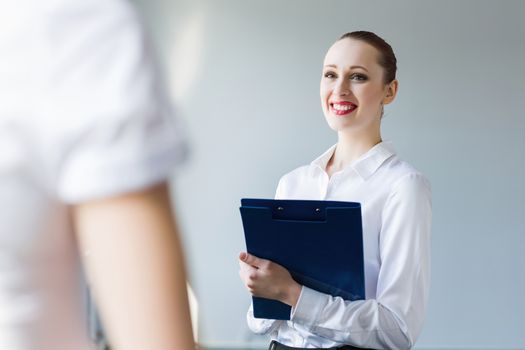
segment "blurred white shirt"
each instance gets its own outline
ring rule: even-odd
[[[180,127],[172,115],[172,110],[137,15],[127,2],[118,0],[0,0],[0,318],[0,349],[19,350],[51,349],[55,350],[88,349],[92,347],[87,335],[80,284],[78,257],[68,205],[94,199],[142,189],[167,178],[186,153]]]
[[[252,306],[247,316],[249,326],[255,333],[270,334],[272,338],[288,346],[303,347],[332,347],[346,344],[364,348],[383,349],[408,349],[413,346],[422,329],[429,291],[430,273],[431,192],[429,183],[424,176],[407,163],[400,160],[389,143],[382,142],[375,146],[353,163],[329,178],[325,170],[336,146],[332,147],[309,165],[298,168],[282,177],[277,188],[276,199],[330,200],[360,202],[362,211],[366,300],[348,301],[312,290],[303,286],[297,305],[292,310],[291,321],[254,319]]]

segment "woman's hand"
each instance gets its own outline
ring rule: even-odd
[[[250,293],[254,296],[277,300],[294,307],[296,305],[300,295],[302,286],[293,279],[287,269],[280,265],[271,261],[254,256],[242,251],[239,255],[239,263],[240,267],[239,274],[241,279]]]

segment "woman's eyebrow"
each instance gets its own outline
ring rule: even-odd
[[[350,69],[358,69],[356,68],[362,69],[368,72],[368,71],[365,67],[357,65],[353,65],[355,66],[351,66]],[[337,65],[333,64],[328,64],[323,67],[337,68]]]
[[[356,68],[362,69],[368,72],[368,71],[365,67],[357,65],[353,66],[351,66],[350,69],[358,69]]]

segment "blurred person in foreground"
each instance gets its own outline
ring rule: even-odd
[[[137,14],[126,1],[117,0],[0,0],[0,119],[0,349],[19,350],[70,350],[93,349],[94,345],[88,337],[83,306],[80,260],[82,261],[112,347],[116,349],[194,349],[186,287],[186,278],[181,246],[171,208],[167,181],[172,171],[183,159],[186,152],[180,128],[171,114],[171,108]]]

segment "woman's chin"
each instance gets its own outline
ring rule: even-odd
[[[355,127],[354,126],[351,120],[341,120],[341,118],[336,119],[332,117],[327,121],[328,125],[333,131],[337,132],[341,132],[349,129],[353,129]]]

